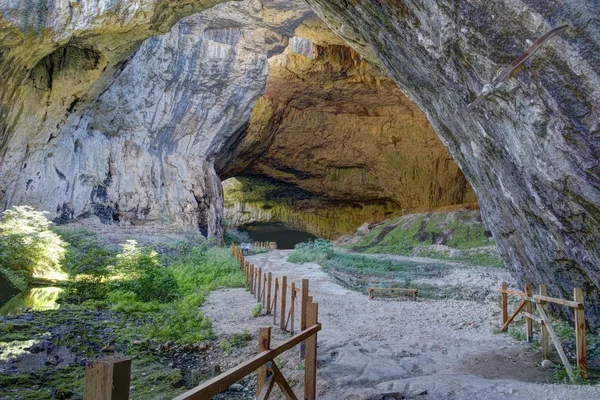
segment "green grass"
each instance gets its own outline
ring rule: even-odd
[[[334,250],[330,242],[319,239],[312,242],[303,243],[298,245],[288,258],[289,262],[299,263],[308,262],[317,262],[328,272],[342,283],[356,290],[366,291],[368,285],[366,278],[375,278],[379,280],[386,280],[395,281],[388,287],[414,288],[419,289],[419,296],[430,298],[446,298],[455,297],[458,293],[458,288],[451,286],[443,287],[425,284],[416,284],[412,281],[418,278],[427,278],[442,276],[448,272],[449,267],[443,264],[425,264],[413,262],[402,262],[386,258],[371,257],[359,254],[350,254]],[[341,277],[345,275],[359,276],[362,283],[354,282],[350,283]]]
[[[478,219],[478,214],[474,212],[456,212],[454,213],[435,213],[407,215],[382,224],[375,228],[355,244],[347,246],[350,250],[372,254],[394,254],[408,256],[419,256],[466,263],[473,265],[500,267],[505,265],[499,255],[494,252],[493,248],[494,242],[486,236],[485,226]],[[431,245],[443,243],[447,250],[442,250]]]

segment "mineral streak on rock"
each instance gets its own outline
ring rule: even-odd
[[[314,10],[361,54],[384,69],[425,113],[476,191],[486,220],[505,258],[521,282],[546,283],[551,295],[571,298],[573,287],[583,287],[586,293],[586,315],[592,328],[600,326],[600,158],[600,117],[597,111],[600,105],[600,33],[596,17],[600,12],[598,1],[566,1],[559,3],[537,0],[488,2],[433,0],[419,2],[373,0],[369,1],[307,0]],[[507,66],[544,33],[565,23],[572,28],[548,43],[501,85],[494,94],[469,115],[466,107],[501,68]],[[561,307],[559,311],[568,317],[573,317],[569,309]]]

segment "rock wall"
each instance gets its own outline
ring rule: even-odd
[[[271,191],[260,202],[256,197],[257,189],[244,201],[240,195],[234,209],[227,212],[229,222],[234,223],[281,220],[320,236],[333,237],[353,232],[364,222],[388,218],[393,214],[434,210],[443,207],[477,203],[477,199],[462,173],[421,111],[404,95],[393,81],[380,73],[329,29],[322,21],[315,18],[305,21],[296,31],[284,53],[271,58],[266,90],[254,109],[242,142],[231,155],[233,161],[221,172],[222,176],[241,175],[246,178],[254,178],[252,185],[262,186],[261,177],[280,182],[282,187],[291,186],[311,194],[311,199],[294,200],[273,197]],[[246,179],[245,187],[250,191],[250,181]]]
[[[318,237],[331,239],[335,239],[345,234],[354,233],[358,227],[366,221],[379,221],[393,217],[401,213],[395,203],[388,201],[371,201],[367,202],[353,201],[336,201],[300,189],[296,186],[263,177],[254,176],[249,178],[241,177],[228,179],[223,183],[224,193],[224,218],[226,227],[242,227],[246,225],[257,223],[282,223],[289,227],[308,232]]]
[[[82,2],[78,8],[69,7],[69,2],[54,2],[49,9],[40,2],[35,10],[26,9],[28,3],[17,8],[0,1],[2,35],[0,39],[0,58],[3,74],[10,78],[0,84],[2,92],[2,116],[0,131],[0,203],[4,209],[14,204],[30,204],[47,211],[57,220],[68,220],[96,215],[105,223],[136,223],[140,221],[156,221],[197,226],[204,235],[220,237],[222,232],[222,199],[220,179],[214,169],[214,159],[230,140],[234,140],[248,120],[254,104],[264,90],[268,55],[281,51],[287,44],[287,37],[309,11],[305,6],[281,0],[271,0],[268,9],[257,0],[223,5],[183,19],[166,35],[153,37],[140,45],[142,39],[167,31],[183,14],[192,14],[218,1],[172,2]]]
[[[486,220],[505,258],[521,282],[547,283],[553,296],[572,297],[572,287],[583,287],[586,294],[586,315],[591,326],[600,327],[600,156],[600,51],[600,32],[596,17],[600,12],[600,3],[592,0],[566,1],[559,3],[539,0],[482,2],[440,0],[414,1],[386,1],[307,0],[308,4],[359,52],[383,68],[425,113],[476,191]],[[553,39],[503,83],[477,110],[469,113],[466,107],[492,79],[500,68],[506,67],[548,30],[566,23],[571,27],[558,38]],[[561,306],[560,312],[571,318],[571,311]]]

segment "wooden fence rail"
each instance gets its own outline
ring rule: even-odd
[[[531,342],[533,335],[533,321],[537,322],[541,325],[540,334],[540,342],[542,349],[542,358],[546,361],[549,357],[549,341],[551,340],[571,380],[576,381],[573,369],[551,324],[546,311],[546,303],[552,303],[570,307],[574,309],[576,341],[577,365],[582,378],[587,379],[588,375],[585,319],[584,318],[584,301],[582,288],[575,288],[573,300],[549,297],[546,285],[539,285],[539,295],[532,295],[532,284],[529,283],[525,285],[524,291],[510,290],[506,282],[502,282],[501,289],[497,290],[501,295],[502,316],[501,321],[501,331],[506,331],[513,320],[520,312],[526,319],[526,339]],[[508,295],[520,297],[521,301],[509,317],[508,313]],[[540,318],[535,317],[533,313],[533,304],[535,306]]]

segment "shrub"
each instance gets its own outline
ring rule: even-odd
[[[262,313],[262,305],[263,304],[259,303],[252,308],[251,313],[252,317],[255,318],[259,317]]]
[[[224,233],[224,241],[226,245],[230,245],[234,243],[238,244],[244,242],[252,242],[252,240],[248,233],[237,229],[231,228],[233,229],[227,229]]]
[[[9,210],[5,211],[0,219],[0,265],[11,270],[18,271],[28,276],[59,278],[61,271],[61,261],[65,254],[64,243],[60,237],[49,229],[51,224],[44,212],[39,212],[28,206],[15,206]]]
[[[66,252],[62,264],[63,268],[71,277],[82,276],[87,280],[100,281],[110,275],[116,262],[115,252],[109,250],[103,246],[97,234],[83,229],[70,230],[64,229],[56,229],[60,236],[66,243]]]
[[[333,246],[331,242],[323,239],[316,239],[313,241],[297,244],[294,251],[288,257],[288,261],[294,263],[316,262],[320,260],[325,260],[331,258],[334,254]]]
[[[123,246],[123,251],[116,256],[116,269],[118,273],[122,274],[125,279],[114,284],[118,289],[135,293],[137,300],[146,302],[149,301],[157,301],[161,303],[167,303],[177,298],[179,294],[178,284],[172,271],[161,265],[158,258],[158,254],[154,250],[147,248],[139,247],[136,242],[132,240],[128,240]]]

